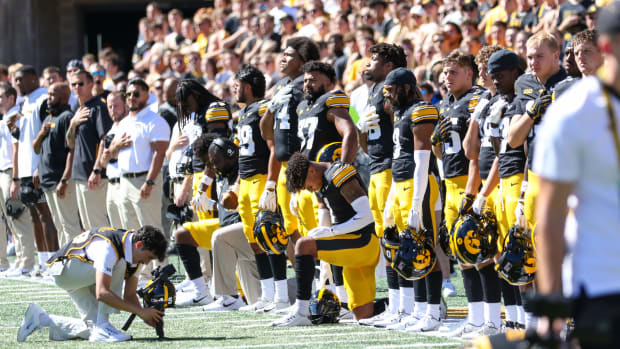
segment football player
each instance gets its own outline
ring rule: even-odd
[[[357,320],[373,316],[373,304],[376,289],[375,278],[375,269],[379,256],[379,244],[374,232],[374,223],[367,196],[356,169],[350,164],[338,161],[333,163],[317,162],[310,161],[306,155],[296,153],[290,158],[286,172],[287,187],[290,192],[297,192],[303,189],[316,194],[320,201],[320,208],[328,209],[331,219],[331,226],[323,226],[312,229],[307,236],[299,239],[295,247],[295,268],[297,283],[296,303],[289,314],[273,322],[271,326],[303,326],[310,325],[309,314],[309,301],[311,297],[313,276],[315,272],[315,258],[343,268],[344,283],[349,297],[349,305]]]
[[[263,73],[254,66],[245,65],[235,75],[234,87],[237,101],[246,105],[239,113],[239,121],[237,127],[237,135],[239,142],[239,174],[240,178],[239,201],[239,214],[243,223],[243,230],[254,252],[261,282],[262,296],[258,301],[240,309],[248,311],[271,311],[285,308],[289,306],[288,297],[288,288],[286,280],[286,256],[282,254],[266,254],[256,241],[253,232],[256,215],[259,209],[259,201],[265,189],[267,179],[268,163],[265,159],[269,158],[270,152],[267,142],[261,136],[260,122],[267,108],[267,102],[264,98],[266,82]]]
[[[527,59],[530,72],[522,75],[515,83],[516,95],[517,115],[511,120],[508,132],[506,136],[507,144],[514,149],[525,144],[528,156],[526,173],[527,179],[523,181],[520,190],[524,197],[518,201],[514,212],[519,222],[527,220],[520,225],[525,228],[535,229],[535,201],[538,191],[538,181],[536,176],[531,170],[532,159],[530,154],[534,153],[535,140],[537,129],[544,114],[551,101],[554,88],[558,83],[567,77],[566,71],[558,65],[558,61],[560,50],[560,45],[553,34],[544,31],[534,34],[527,42]],[[525,328],[535,327],[535,320],[523,296],[525,315]],[[528,286],[522,287],[521,292],[527,290]]]
[[[446,193],[444,211],[444,217],[448,231],[452,231],[452,226],[459,214],[459,210],[468,178],[469,162],[463,150],[462,141],[466,134],[470,115],[474,110],[484,90],[473,84],[477,79],[478,72],[474,56],[454,49],[443,62],[443,71],[446,87],[449,93],[445,97],[440,104],[440,121],[436,126],[431,137],[433,152],[442,161]],[[471,314],[483,314],[482,303],[482,293],[479,275],[474,268],[461,266],[462,274]]]
[[[368,104],[365,112],[357,124],[360,130],[360,144],[370,158],[370,181],[368,189],[371,210],[375,221],[375,232],[378,237],[382,237],[385,229],[383,222],[383,214],[392,182],[392,173],[391,164],[393,148],[393,142],[389,136],[393,133],[392,111],[383,94],[384,82],[386,75],[395,68],[407,66],[406,56],[402,48],[396,45],[382,43],[372,46],[369,50],[372,55],[363,72],[366,80],[374,82],[368,93]],[[388,264],[386,271],[388,276],[389,302],[389,311],[360,323],[367,325],[371,325],[389,315],[398,316],[399,306],[399,288],[397,274]]]
[[[405,68],[396,68],[386,76],[384,89],[385,97],[390,103],[394,112],[394,119],[392,168],[393,180],[392,187],[394,202],[391,208],[392,216],[387,215],[395,224],[400,232],[408,228],[418,231],[423,228],[432,231],[433,235],[432,245],[435,247],[437,226],[435,208],[439,195],[438,171],[435,159],[431,151],[430,137],[438,119],[438,111],[434,106],[422,100],[421,95],[417,90],[415,77],[411,71]],[[439,264],[437,263],[430,273],[423,278],[413,281],[407,280],[400,276],[397,281],[400,287],[400,320],[386,327],[389,329],[405,330],[409,332],[424,332],[437,330],[440,325],[440,308],[442,285],[442,276]],[[413,302],[415,288],[415,307]]]
[[[300,141],[297,135],[298,125],[297,107],[303,98],[303,66],[306,62],[319,59],[319,49],[313,41],[304,37],[295,37],[287,41],[279,71],[285,77],[278,81],[274,88],[274,96],[268,104],[268,109],[261,120],[261,132],[268,145],[270,150],[267,180],[264,191],[259,202],[259,209],[275,211],[278,202],[282,215],[286,233],[291,236],[291,242],[288,253],[292,257],[294,253],[294,243],[300,236],[300,229],[305,231],[316,227],[316,219],[312,207],[308,210],[298,210],[297,214],[301,216],[300,222],[303,227],[299,227],[298,220],[295,213],[291,209],[291,203],[296,207],[297,201],[286,189],[286,178],[285,173],[288,160],[293,153],[299,150]]]

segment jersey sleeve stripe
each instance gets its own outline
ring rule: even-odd
[[[437,109],[433,106],[429,105],[424,105],[419,107],[415,108],[411,115],[411,119],[413,123],[414,123],[426,120],[434,120],[438,119],[438,113]]]
[[[349,165],[345,165],[334,174],[333,179],[333,183],[334,183],[336,187],[340,187],[346,181],[357,173],[356,169],[353,166]]]

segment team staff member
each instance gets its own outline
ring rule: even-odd
[[[107,187],[107,181],[104,170],[99,163],[100,155],[103,151],[103,139],[112,125],[112,121],[109,115],[105,101],[92,96],[93,80],[92,75],[86,71],[80,70],[70,75],[70,84],[74,93],[78,98],[80,106],[73,116],[66,138],[68,147],[74,150],[74,160],[72,166],[72,177],[75,181],[78,207],[83,228],[88,229],[107,225],[107,221],[105,206],[105,198]]]
[[[261,196],[264,191],[267,179],[268,165],[265,159],[269,157],[270,152],[267,142],[262,138],[260,128],[261,119],[267,109],[267,101],[263,99],[266,85],[263,73],[254,66],[247,65],[242,67],[240,71],[235,74],[235,83],[236,99],[246,106],[239,112],[239,121],[237,127],[237,135],[239,142],[239,175],[240,179],[239,198],[239,214],[243,223],[243,230],[255,254],[256,262],[261,281],[262,296],[259,301],[241,309],[251,311],[267,311],[283,309],[289,306],[288,297],[288,288],[286,280],[286,256],[282,254],[268,254],[263,251],[254,238],[253,230]]]
[[[415,75],[409,70],[404,68],[396,68],[387,75],[384,88],[386,100],[390,102],[394,111],[394,150],[392,165],[393,182],[392,186],[394,202],[392,208],[393,220],[400,232],[408,228],[418,231],[424,227],[433,233],[432,245],[435,246],[437,225],[435,214],[435,206],[439,196],[438,170],[431,150],[430,137],[438,119],[438,110],[432,105],[423,101],[417,91]],[[437,330],[440,325],[440,307],[442,278],[438,263],[431,273],[425,277],[414,281],[409,281],[399,277],[401,317],[398,322],[386,328],[404,330],[410,332],[424,332]],[[415,299],[413,294],[415,289]]]
[[[437,125],[431,137],[434,154],[442,160],[446,194],[444,210],[444,218],[448,231],[452,231],[452,227],[459,214],[459,210],[468,179],[469,161],[465,155],[462,143],[467,131],[467,125],[480,97],[484,91],[474,84],[477,78],[478,72],[473,55],[457,50],[453,50],[444,61],[443,70],[446,87],[449,92],[442,101],[439,108],[441,121]],[[479,275],[474,268],[462,266],[462,272],[468,303],[479,305],[479,309],[472,309],[472,313],[483,314],[482,303],[482,293]]]
[[[143,308],[140,304],[136,292],[138,282],[135,272],[140,266],[154,259],[163,260],[167,249],[167,242],[160,230],[151,226],[144,226],[136,231],[104,227],[96,228],[78,235],[50,258],[49,262],[56,285],[68,292],[81,317],[78,319],[47,314],[41,307],[34,303],[30,304],[18,332],[17,340],[22,343],[33,331],[49,326],[49,335],[51,340],[88,339],[92,342],[116,342],[129,340],[132,336],[116,329],[109,321],[109,314],[121,310],[138,315],[149,325],[154,327],[161,319],[162,312],[152,308]]]
[[[38,170],[40,184],[53,217],[54,222],[59,232],[58,236],[59,244],[63,245],[72,240],[72,238],[79,234],[81,229],[77,212],[77,200],[74,186],[68,185],[71,177],[71,164],[73,160],[73,150],[67,147],[65,139],[73,113],[71,112],[69,103],[70,89],[67,83],[55,83],[48,88],[47,108],[48,114],[42,127],[32,145],[34,152],[40,154]]]
[[[592,77],[585,78],[552,105],[541,126],[534,161],[534,171],[539,175],[540,185],[536,212],[538,223],[536,228],[538,268],[536,278],[538,292],[545,295],[562,293],[574,297],[581,297],[575,315],[575,333],[586,333],[588,338],[578,338],[581,348],[615,348],[620,341],[617,323],[619,310],[620,279],[617,267],[620,254],[617,228],[620,223],[620,127],[620,99],[620,24],[620,2],[616,0],[601,10],[598,20],[599,35],[598,46],[605,56],[605,73],[598,78]],[[567,200],[571,193],[577,197],[579,205],[573,210],[576,224],[565,231]],[[562,267],[567,250],[572,251],[570,280],[563,280]],[[543,332],[546,326],[538,326]]]
[[[297,105],[303,100],[303,65],[307,62],[320,59],[319,50],[317,46],[312,40],[305,37],[298,37],[287,40],[280,67],[280,73],[285,77],[278,81],[273,90],[274,94],[268,105],[268,109],[261,120],[261,132],[270,149],[267,183],[258,207],[265,210],[275,210],[275,199],[281,210],[285,231],[290,236],[293,243],[289,244],[289,257],[294,255],[294,244],[302,231],[307,231],[317,226],[313,207],[297,207],[297,201],[296,194],[289,193],[286,189],[286,178],[285,174],[288,158],[300,148],[300,140],[297,135],[298,125]],[[273,186],[277,180],[276,198],[274,198]],[[299,221],[296,215],[300,216]]]
[[[7,214],[6,205],[6,201],[10,198],[18,201],[17,190],[11,191],[12,184],[13,154],[17,153],[18,142],[12,135],[5,119],[0,122],[0,208],[6,219],[6,223],[15,238],[23,236],[29,236],[23,232],[29,232],[31,242],[33,229],[31,217],[27,214],[23,214],[16,218]],[[0,269],[3,273],[2,275],[11,274],[17,276],[21,276],[24,269],[24,257],[22,248],[16,249],[17,257],[13,266],[9,268],[6,252],[6,240],[7,234],[0,234]],[[7,83],[3,82],[0,85],[0,111],[3,115],[3,119],[11,117],[11,115],[19,113],[19,108],[16,104],[17,95],[17,91]],[[0,222],[0,231],[6,231],[6,227]]]
[[[108,94],[107,103],[109,114],[113,120],[113,124],[105,138],[105,144],[106,148],[102,156],[102,167],[106,167],[106,171],[108,178],[108,182],[106,198],[106,209],[111,226],[122,226],[122,221],[121,217],[123,210],[122,193],[120,189],[120,178],[121,174],[118,165],[118,160],[115,158],[118,151],[112,147],[112,141],[117,133],[120,121],[126,116],[128,112],[123,93],[115,91]]]
[[[309,161],[307,156],[297,153],[290,158],[286,173],[288,191],[294,192],[304,189],[315,193],[320,199],[320,207],[329,209],[331,220],[331,226],[321,226],[310,231],[307,237],[301,238],[295,246],[295,269],[297,281],[297,294],[294,309],[286,316],[273,322],[271,326],[306,326],[311,324],[309,317],[309,302],[312,290],[312,282],[315,270],[315,258],[343,268],[344,283],[349,297],[349,306],[357,320],[371,317],[373,313],[373,303],[375,296],[375,269],[379,256],[379,244],[374,232],[374,223],[367,196],[356,169],[352,165],[342,162],[326,163]]]
[[[376,44],[369,49],[372,55],[363,72],[366,80],[374,82],[369,91],[366,114],[358,123],[360,130],[360,143],[370,157],[370,181],[368,191],[371,209],[375,223],[375,232],[378,237],[382,237],[386,227],[383,221],[383,214],[392,182],[392,168],[393,143],[389,135],[393,134],[393,128],[392,111],[383,94],[385,76],[394,69],[406,66],[406,57],[402,48],[396,45],[386,44]],[[399,314],[399,299],[400,295],[397,272],[390,266],[386,264],[386,273],[388,277],[389,307],[390,311],[364,321],[364,325],[372,325],[376,322],[382,321],[385,316]]]

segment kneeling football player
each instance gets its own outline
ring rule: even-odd
[[[307,236],[299,239],[295,247],[295,267],[297,283],[296,303],[291,312],[284,317],[273,322],[272,326],[302,326],[311,324],[308,316],[316,258],[337,266],[343,266],[344,285],[349,296],[349,306],[358,320],[372,316],[376,288],[374,271],[379,257],[379,243],[374,231],[374,223],[367,194],[361,183],[357,170],[351,164],[340,162],[329,163],[309,161],[305,155],[296,152],[290,159],[286,170],[287,188],[290,192],[297,192],[303,189],[316,193],[321,208],[328,208],[331,218],[331,227],[320,226],[309,231]]]

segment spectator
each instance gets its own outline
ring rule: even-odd
[[[91,74],[93,78],[93,89],[92,93],[94,97],[98,97],[104,100],[106,99],[108,94],[110,91],[105,90],[103,85],[106,74],[104,67],[101,64],[95,63],[90,66],[88,70]]]
[[[180,10],[175,8],[168,12],[167,17],[168,22],[171,32],[166,36],[165,41],[166,46],[171,49],[176,50],[180,48],[179,46],[185,39],[182,33],[182,27],[183,15]]]

